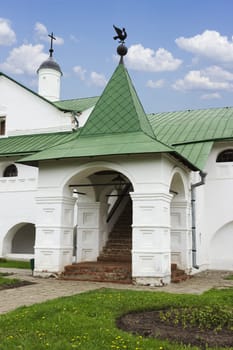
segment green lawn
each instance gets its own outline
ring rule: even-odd
[[[22,261],[8,260],[1,258],[0,259],[0,267],[11,268],[15,268],[30,269],[30,262],[28,261]],[[1,350],[1,347],[0,349]]]
[[[10,286],[14,285],[20,281],[21,280],[15,279],[10,279],[6,277],[5,278],[6,274],[2,273],[0,273],[0,290],[1,288],[1,287],[6,286]]]
[[[150,292],[104,289],[99,290],[85,293],[70,297],[66,297],[27,307],[22,307],[12,312],[0,316],[0,350],[13,350],[17,349],[30,350],[41,350],[45,349],[60,350],[76,349],[87,350],[179,350],[183,349],[196,350],[200,348],[171,343],[156,339],[145,338],[127,333],[120,330],[116,327],[116,318],[125,313],[132,310],[159,309],[172,306],[177,307],[194,306],[199,307],[211,305],[232,309],[233,301],[233,289],[219,290],[212,290],[207,292],[200,296],[192,295],[171,294],[163,292]]]

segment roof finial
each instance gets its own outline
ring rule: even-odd
[[[55,36],[53,35],[53,31],[52,33],[48,35],[51,39],[51,43],[49,53],[50,51],[50,56],[51,58],[54,50],[53,49],[53,40],[56,40]]]
[[[127,34],[125,28],[122,28],[122,30],[114,25],[113,26],[117,34],[117,36],[114,36],[113,39],[115,40],[119,39],[119,41],[120,45],[117,48],[117,52],[121,57],[120,63],[123,63],[123,56],[125,56],[126,55],[128,50],[126,46],[124,45],[125,41],[126,37],[127,39]]]

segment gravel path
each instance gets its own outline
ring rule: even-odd
[[[9,289],[0,291],[0,313],[5,313],[21,306],[29,305],[64,296],[67,296],[101,288],[129,289],[138,290],[163,291],[173,293],[183,293],[200,294],[207,290],[214,287],[217,288],[233,287],[233,280],[225,280],[224,277],[228,274],[233,274],[225,271],[205,271],[197,274],[192,278],[184,282],[176,284],[172,284],[162,287],[155,287],[137,286],[112,283],[107,283],[80,281],[65,281],[54,278],[38,278],[32,276],[30,270],[4,268],[0,268],[0,272],[8,272],[13,273],[9,278],[17,278],[28,281],[33,282],[33,284],[17,288]]]

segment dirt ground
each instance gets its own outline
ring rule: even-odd
[[[117,320],[117,326],[123,330],[136,334],[147,337],[151,337],[170,340],[179,343],[188,344],[200,347],[200,349],[206,349],[207,343],[209,347],[224,347],[228,348],[233,346],[233,330],[223,329],[219,332],[215,332],[211,330],[207,330],[201,331],[199,328],[195,327],[183,329],[182,326],[177,325],[177,326],[172,325],[162,322],[159,315],[160,311],[156,310],[157,311],[148,311],[135,313],[131,313],[124,315]]]

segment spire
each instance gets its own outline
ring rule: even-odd
[[[50,57],[52,57],[54,49],[53,51],[53,40],[57,40],[56,39],[53,35],[53,31],[52,33],[48,35],[51,39],[50,50],[49,49],[50,55]]]
[[[120,44],[117,48],[117,52],[121,56],[119,64],[109,81],[107,85],[85,125],[81,131],[80,136],[95,135],[101,135],[138,132],[142,132],[153,138],[155,137],[153,130],[147,118],[146,114],[138,97],[129,75],[123,63],[123,58],[127,53],[127,49],[124,44],[127,34],[124,28],[122,30],[114,26],[114,28],[118,35],[114,37],[114,40],[119,39]]]

